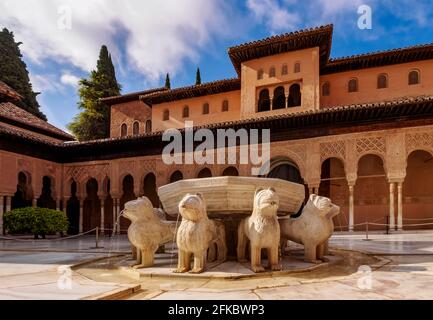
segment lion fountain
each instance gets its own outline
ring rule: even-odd
[[[266,250],[269,271],[278,271],[282,269],[279,253],[280,248],[284,259],[284,251],[288,240],[304,245],[304,261],[311,263],[319,263],[325,260],[328,240],[334,231],[333,218],[341,211],[330,199],[316,195],[310,195],[309,200],[301,210],[305,195],[305,186],[278,179],[245,177],[217,177],[200,179],[182,180],[159,188],[158,192],[163,208],[156,210],[145,196],[126,203],[123,216],[132,221],[128,231],[128,237],[133,246],[137,247],[137,263],[133,268],[145,268],[153,266],[155,253],[160,245],[173,241],[177,242],[178,260],[177,267],[173,271],[170,261],[170,270],[176,273],[202,273],[210,261],[224,262],[228,257],[246,263],[246,252],[249,247],[250,266],[254,274],[265,270],[261,263],[262,249]],[[165,220],[166,214],[177,218],[177,222]],[[290,216],[300,210],[301,214],[297,217]],[[287,266],[290,260],[283,260]]]

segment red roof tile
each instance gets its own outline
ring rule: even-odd
[[[17,101],[22,99],[22,96],[19,94],[13,89],[5,83],[1,81],[0,82],[0,97],[1,99],[3,95],[4,96],[13,100],[15,100]]]
[[[0,103],[0,122],[3,122],[32,131],[63,141],[70,140],[76,139],[71,135],[65,132],[37,117],[23,109],[18,107],[12,103],[8,102],[4,103]]]

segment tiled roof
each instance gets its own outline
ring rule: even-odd
[[[167,91],[168,89],[164,87],[159,87],[161,88],[155,88],[147,90],[136,92],[126,94],[117,96],[109,97],[101,99],[101,101],[110,106],[116,104],[139,100],[139,97],[149,95],[155,93]]]
[[[0,82],[0,99],[3,95],[4,96],[13,100],[15,100],[17,101],[22,99],[22,96],[19,94],[13,89],[5,83],[1,81]]]
[[[424,45],[420,45],[383,51],[381,51],[332,59],[321,69],[321,74],[327,74],[347,71],[363,69],[410,62],[431,59],[433,59],[433,44],[426,44]]]
[[[24,110],[9,102],[4,103],[0,103],[0,122],[8,123],[24,129],[36,132],[60,140],[74,140],[73,136],[59,129],[45,121]]]
[[[231,60],[238,74],[240,74],[240,67],[242,62],[292,51],[315,47],[320,47],[320,59],[321,65],[325,65],[329,58],[332,41],[333,24],[307,29],[270,37],[265,39],[251,42],[239,45],[229,48],[228,53]]]
[[[139,99],[150,105],[186,99],[209,95],[222,93],[231,91],[240,90],[240,79],[236,78],[228,79],[205,83],[198,85],[177,88],[165,91],[152,93],[147,95],[141,95]]]

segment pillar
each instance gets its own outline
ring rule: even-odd
[[[56,201],[56,210],[59,211],[60,211],[60,202],[61,202],[60,198],[57,198]]]
[[[398,215],[397,226],[398,224],[398,230],[401,231],[403,230],[403,192],[402,187],[403,183],[399,181],[398,186],[398,205],[397,209]]]
[[[4,196],[2,195],[0,195],[0,235],[4,235],[3,224],[4,205]]]
[[[354,187],[353,185],[349,185],[349,231],[352,232],[354,231]]]
[[[120,225],[120,221],[119,216],[121,212],[120,207],[120,199],[118,199],[117,204],[117,214],[116,219],[118,219],[119,223],[117,227],[117,234],[120,234],[121,230]]]
[[[66,216],[67,214],[67,204],[69,199],[68,197],[64,197],[63,200],[63,207],[62,210]]]
[[[394,193],[395,189],[395,184],[394,182],[390,182],[389,187],[389,193],[390,191],[389,200],[389,230],[395,230],[395,197]]]
[[[100,197],[100,203],[101,201],[100,210],[100,233],[102,236],[105,232],[104,233],[105,225],[105,197]]]
[[[37,207],[37,197],[34,197],[32,200],[32,207],[35,208]]]
[[[80,198],[79,201],[80,206],[79,215],[79,233],[82,233],[83,231],[83,215],[84,211],[83,213],[84,205],[84,199]]]
[[[114,198],[113,199],[113,211],[112,209],[113,217],[113,228],[112,226],[113,230],[111,232],[114,234],[116,231],[117,213],[117,203],[118,199]]]

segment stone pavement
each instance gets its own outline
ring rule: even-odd
[[[39,240],[35,244],[5,241],[0,241],[0,299],[78,299],[132,287],[136,284],[141,284],[141,291],[130,295],[129,299],[208,299],[212,300],[249,299],[433,299],[433,232],[393,234],[369,234],[370,241],[365,241],[365,234],[336,234],[331,240],[331,247],[340,249],[335,254],[344,257],[327,267],[308,272],[279,276],[266,276],[258,278],[238,280],[204,279],[159,279],[155,278],[137,279],[119,270],[110,268],[109,260],[103,260],[77,268],[72,273],[72,287],[66,290],[58,288],[59,275],[58,270],[59,266],[76,264],[86,260],[104,257],[121,252],[129,252],[129,244],[124,236],[107,239],[100,243],[103,249],[92,249],[95,239],[91,237],[81,239],[41,243]],[[345,250],[355,250],[368,253],[364,254]]]

